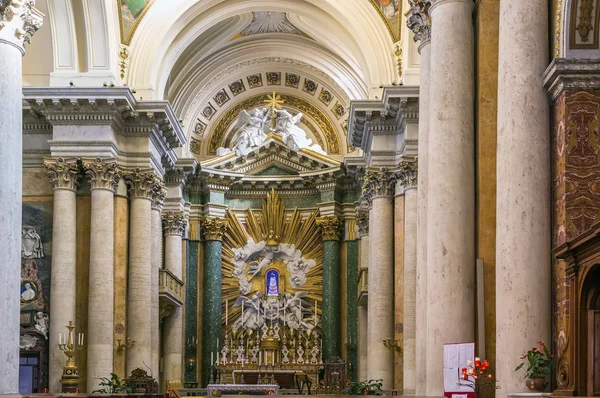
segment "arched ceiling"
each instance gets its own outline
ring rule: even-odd
[[[88,82],[99,83],[108,76],[116,76],[115,84],[126,84],[136,91],[137,98],[170,100],[189,139],[183,155],[193,155],[200,159],[214,155],[215,131],[225,144],[233,122],[232,109],[239,110],[241,105],[257,106],[264,96],[275,91],[291,102],[284,107],[294,113],[303,112],[302,127],[334,157],[340,158],[353,149],[346,146],[345,125],[350,100],[373,98],[379,94],[381,86],[399,82],[396,42],[402,34],[393,30],[401,26],[403,0],[384,1],[400,7],[390,18],[390,5],[385,9],[378,0],[150,0],[145,8],[126,0],[107,0],[98,7],[94,0],[37,0],[49,10],[55,65],[49,83],[65,84],[78,75],[89,74]]]

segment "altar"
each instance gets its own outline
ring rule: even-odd
[[[207,387],[207,392],[209,397],[218,396],[222,394],[233,395],[237,395],[241,394],[248,395],[279,395],[279,386],[276,384],[264,384],[260,385],[244,384],[209,384]]]

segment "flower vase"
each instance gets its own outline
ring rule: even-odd
[[[536,377],[538,378],[529,379],[526,381],[526,385],[529,389],[534,391],[543,392],[546,390],[547,382],[545,377]]]

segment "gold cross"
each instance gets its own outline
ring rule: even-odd
[[[272,113],[273,118],[274,117],[276,112],[276,109],[282,109],[281,104],[285,103],[284,102],[280,95],[273,92],[273,94],[272,95],[268,95],[267,100],[264,100],[264,103],[269,104],[269,107]]]

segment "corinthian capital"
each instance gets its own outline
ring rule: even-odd
[[[182,212],[169,211],[164,214],[162,219],[163,229],[164,234],[167,235],[171,234],[174,235],[183,235],[185,228],[187,224],[187,219],[186,214]]]
[[[127,184],[130,187],[131,197],[145,198],[152,199],[155,185],[161,181],[157,178],[153,171],[149,170],[142,170],[138,168],[133,171],[125,174],[124,177]]]
[[[406,14],[407,18],[407,27],[412,30],[414,34],[414,42],[420,41],[423,42],[429,40],[431,36],[431,21],[429,13],[429,9],[431,5],[431,0],[409,0],[410,11]]]
[[[12,45],[18,48],[23,54],[25,53],[24,42],[29,42],[34,33],[42,26],[43,20],[43,16],[35,7],[35,0],[0,0],[0,42],[4,42]]]
[[[391,172],[387,168],[382,168],[377,171],[368,171],[365,173],[362,190],[363,195],[370,204],[374,196],[391,196],[394,192],[397,177],[395,173]]]
[[[360,235],[363,236],[368,235],[369,231],[369,223],[368,212],[366,211],[358,210],[356,216],[356,224],[357,224]]]
[[[80,170],[76,159],[72,159],[66,160],[62,158],[55,159],[45,159],[44,164],[47,170],[47,174],[49,177],[54,189],[67,189],[76,190],[79,185],[79,181],[81,176],[79,172]]]
[[[417,162],[411,161],[412,162],[404,161],[400,163],[397,175],[398,180],[405,188],[417,186],[417,181],[418,169]]]
[[[339,217],[335,216],[327,216],[325,217],[320,217],[316,220],[317,224],[320,228],[323,236],[323,241],[339,241],[341,233],[343,229],[343,223]]]
[[[214,218],[205,218],[200,220],[202,231],[206,240],[218,241],[222,241],[223,236],[226,231],[228,225],[228,221],[224,219]]]
[[[153,186],[152,199],[152,208],[162,211],[164,203],[167,193],[167,189],[163,181],[157,179],[157,183]]]
[[[83,159],[83,169],[90,182],[91,189],[106,189],[115,191],[123,173],[120,171],[119,166],[113,159],[107,159],[97,158],[95,159]]]

